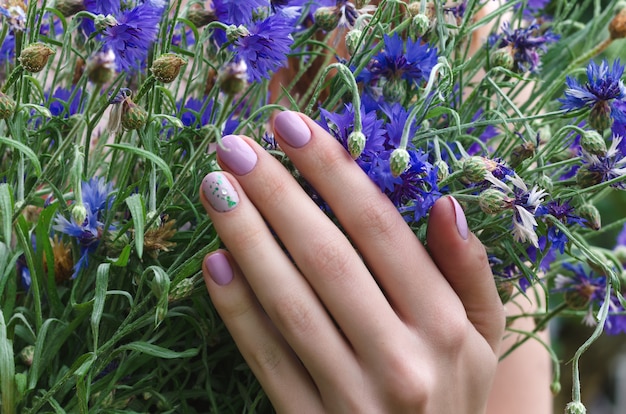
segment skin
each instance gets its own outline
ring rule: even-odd
[[[256,156],[254,167],[246,174],[236,174],[224,160],[224,149],[218,150],[218,160],[239,197],[239,205],[224,213],[214,209],[200,190],[202,201],[227,250],[211,254],[224,254],[233,270],[233,279],[227,284],[216,284],[204,262],[203,272],[210,297],[241,352],[279,413],[485,413],[496,372],[504,329],[505,310],[498,296],[483,245],[473,234],[462,237],[464,216],[459,216],[450,197],[439,199],[430,212],[426,250],[393,206],[335,139],[303,114],[290,113],[300,118],[312,134],[309,142],[299,148],[291,147],[276,129],[276,140],[298,169],[329,204],[350,239],[327,218],[282,165],[250,138],[240,137]],[[274,233],[291,254],[289,258],[275,240]],[[231,151],[226,158],[237,156],[237,151]]]

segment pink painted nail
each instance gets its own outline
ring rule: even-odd
[[[221,286],[226,285],[232,281],[233,277],[233,271],[228,260],[224,254],[220,252],[212,254],[205,259],[205,265],[210,275],[212,280],[217,284]]]
[[[227,165],[230,170],[237,175],[244,175],[250,172],[256,164],[257,160],[257,156],[253,149],[240,137],[236,135],[229,135],[222,138],[223,147],[218,145],[217,152],[220,159]]]
[[[310,141],[311,137],[311,131],[304,121],[294,111],[286,111],[278,114],[274,120],[274,129],[291,147],[298,148],[302,147]]]
[[[459,234],[464,240],[468,240],[469,231],[468,226],[465,215],[462,208],[458,202],[454,197],[450,196],[454,209],[455,213],[455,217],[457,229]]]
[[[238,194],[230,182],[222,172],[211,172],[204,177],[201,186],[202,190],[206,198],[214,209],[219,212],[226,212],[231,210],[236,207],[239,201]]]

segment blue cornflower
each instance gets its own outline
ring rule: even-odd
[[[70,89],[66,89],[59,86],[49,98],[49,108],[52,115],[56,117],[61,116],[67,118],[80,112],[81,111],[80,104],[82,92],[80,88],[74,92],[74,88]]]
[[[15,31],[24,31],[26,23],[26,10],[27,6],[25,1],[15,1],[6,5],[7,7],[0,6],[0,16],[4,16],[8,21],[10,30]]]
[[[550,0],[527,0],[523,13],[525,19],[531,20],[535,18],[533,17],[538,14],[544,10],[546,6],[550,3]],[[520,8],[520,3],[517,3],[514,7],[516,10]],[[510,1],[512,0],[507,0]]]
[[[157,37],[159,29],[159,23],[164,10],[163,4],[154,0],[149,0],[126,12],[117,18],[117,24],[105,28],[102,33],[102,39],[105,49],[109,49],[113,51],[116,57],[117,70],[121,71],[129,71],[136,70],[137,67],[144,62],[147,57],[149,49]]]
[[[527,27],[511,29],[509,24],[505,22],[502,27],[502,34],[494,37],[491,37],[489,43],[499,48],[510,48],[515,65],[520,72],[536,72],[540,66],[540,56],[539,52],[545,52],[549,43],[555,42],[561,37],[548,29],[542,32],[538,23],[534,22]]]
[[[205,99],[201,100],[194,98],[188,98],[183,107],[181,102],[178,103],[178,107],[181,113],[180,118],[184,126],[198,128],[210,124],[215,121],[212,119],[214,102],[205,97]],[[239,124],[239,121],[231,115],[230,115],[224,124],[222,134],[225,135],[232,134]]]
[[[13,60],[15,56],[15,37],[12,32],[8,32],[3,42],[0,46],[0,65],[4,64],[5,62]]]
[[[384,49],[375,56],[372,61],[369,70],[373,76],[383,77],[389,80],[398,80],[403,79],[418,85],[423,81],[427,81],[433,68],[437,62],[437,49],[432,47],[427,43],[422,43],[421,39],[413,40],[407,38],[406,45],[402,38],[397,33],[392,36],[384,35]]]
[[[248,76],[249,82],[259,82],[263,78],[268,79],[271,77],[271,73],[277,70],[285,64],[287,60],[287,55],[290,51],[290,47],[293,42],[291,34],[293,27],[293,20],[281,14],[273,14],[262,21],[257,23],[250,29],[249,33],[235,40],[233,46],[236,60],[243,60],[247,66]]]
[[[212,6],[215,11],[215,15],[220,22],[227,24],[242,25],[247,26],[253,21],[253,12],[257,9],[270,6],[269,1],[267,0],[248,0],[244,1],[232,0],[213,0]]]
[[[71,237],[79,244],[80,250],[80,259],[75,263],[72,278],[76,278],[82,269],[87,268],[89,255],[94,252],[97,248],[104,230],[104,224],[102,221],[102,213],[109,208],[113,202],[114,196],[111,195],[113,191],[113,187],[111,183],[107,183],[103,178],[93,178],[82,183],[83,202],[87,213],[85,220],[81,223],[77,223],[74,217],[69,220],[59,214],[55,217],[53,229]]]
[[[566,97],[558,100],[562,103],[562,109],[570,111],[586,108],[591,109],[589,120],[590,125],[596,129],[604,129],[610,126],[612,118],[624,124],[626,123],[626,113],[623,105],[618,105],[626,95],[626,88],[621,79],[624,71],[624,67],[617,58],[611,68],[605,59],[598,65],[592,60],[587,67],[587,81],[583,86],[574,78],[568,76],[566,80],[567,88],[564,93]]]
[[[557,256],[556,253],[558,249],[553,241],[552,241],[550,246],[548,248],[548,243],[549,237],[543,236],[539,236],[538,242],[538,246],[530,245],[526,250],[526,252],[530,261],[535,262],[537,261],[538,252],[542,252],[543,255],[539,264],[539,269],[544,272],[549,271],[551,264],[555,261]]]
[[[537,207],[535,214],[538,218],[545,215],[550,215],[552,216],[564,224],[569,225],[577,224],[583,226],[585,225],[586,220],[575,214],[575,208],[570,205],[568,201],[555,200],[551,200],[546,203]],[[557,227],[549,224],[547,235],[547,238],[550,242],[553,248],[557,249],[562,255],[569,240],[566,234]]]
[[[583,164],[577,171],[577,180],[579,184],[586,187],[622,177],[626,176],[626,157],[620,149],[623,136],[613,136],[611,144],[605,155],[597,155],[591,154],[581,149],[582,156],[581,157]],[[611,184],[613,188],[626,189],[626,183],[622,180]]]
[[[558,274],[555,279],[555,292],[564,292],[565,300],[571,307],[582,309],[587,308],[588,312],[583,319],[584,323],[589,326],[595,326],[597,323],[593,313],[594,309],[603,305],[606,297],[606,289],[610,288],[607,284],[607,276],[597,274],[593,270],[586,271],[581,264],[573,265],[565,262],[563,266],[567,271],[568,275]],[[609,334],[614,335],[620,333],[626,333],[626,315],[623,314],[625,310],[618,298],[613,292],[609,296],[609,314],[604,327],[604,331]]]

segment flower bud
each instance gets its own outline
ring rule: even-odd
[[[30,366],[32,365],[34,357],[35,349],[36,348],[32,345],[27,345],[21,350],[19,355],[25,365]]]
[[[171,289],[168,298],[169,302],[172,302],[186,298],[193,291],[194,283],[193,278],[186,278],[181,280],[178,284]]]
[[[414,15],[411,21],[411,25],[409,27],[409,32],[412,38],[420,38],[424,36],[428,31],[431,23],[430,19],[426,15],[422,13],[417,13],[419,14]]]
[[[362,31],[358,29],[353,29],[348,31],[345,38],[345,43],[347,51],[350,55],[354,55],[357,51],[357,47],[360,39],[362,35]]]
[[[314,14],[314,19],[317,26],[326,31],[331,31],[335,29],[338,25],[340,19],[340,15],[336,12],[335,7],[319,7]]]
[[[502,303],[505,304],[509,302],[513,295],[515,287],[513,282],[509,280],[503,279],[505,280],[498,280],[496,284],[498,294],[500,298]]]
[[[415,16],[421,13],[421,6],[420,1],[410,1],[408,5],[407,4],[407,9],[410,15],[411,16]]]
[[[585,188],[601,183],[603,178],[601,173],[594,171],[589,170],[588,166],[584,165],[577,170],[576,175],[576,182],[580,187]]]
[[[148,113],[141,107],[136,104],[129,98],[122,103],[122,107],[121,124],[125,129],[129,130],[133,130],[142,128],[146,123],[148,119]]]
[[[73,206],[71,213],[73,218],[77,224],[82,225],[84,222],[87,216],[87,210],[84,205],[85,204],[79,203],[78,203]]]
[[[589,114],[588,121],[590,126],[596,130],[601,132],[606,129],[611,127],[613,121],[611,115],[611,107],[607,101],[598,101],[591,110]]]
[[[90,81],[96,84],[104,84],[112,80],[116,71],[116,57],[114,52],[110,49],[105,51],[101,51],[92,56],[87,63],[87,74]]]
[[[227,64],[220,70],[220,74],[218,76],[218,80],[221,91],[228,95],[234,95],[242,91],[247,85],[248,74],[247,73],[247,64],[242,60],[235,62],[231,62]]]
[[[562,389],[560,382],[557,381],[559,380],[556,380],[551,383],[550,388],[552,395],[555,396],[559,394],[561,391],[561,387]]]
[[[529,141],[524,143],[513,148],[511,155],[511,167],[515,168],[515,167],[519,165],[525,160],[530,158],[534,156],[536,148],[536,145],[532,142]]]
[[[215,12],[204,9],[201,4],[197,3],[193,3],[190,7],[187,14],[187,19],[190,21],[198,28],[202,27],[216,20]]]
[[[15,110],[16,106],[16,102],[9,96],[1,92],[0,93],[0,119],[6,119],[10,118],[13,114]]]
[[[57,0],[55,4],[55,9],[59,11],[64,17],[68,17],[72,16],[78,12],[86,10],[83,0]]]
[[[21,64],[27,72],[35,73],[40,72],[46,65],[50,56],[55,53],[54,49],[42,43],[38,42],[36,43],[32,43],[22,50],[20,57],[18,59]]]
[[[246,27],[242,25],[237,26],[233,25],[230,25],[226,30],[226,35],[227,39],[231,42],[233,42],[243,37],[246,37],[250,35],[250,33]]]
[[[100,31],[105,29],[109,27],[113,27],[118,25],[119,24],[115,17],[113,15],[109,14],[105,16],[106,15],[98,14],[94,20],[94,23],[96,30]]]
[[[594,230],[599,230],[601,227],[601,216],[598,210],[594,205],[589,203],[585,203],[577,208],[580,217],[586,220],[585,225],[590,228]]]
[[[464,159],[462,165],[463,177],[473,183],[478,183],[484,181],[487,170],[484,158],[479,156],[472,156]]]
[[[612,40],[626,37],[626,8],[621,8],[614,17],[610,23],[608,28],[610,36]]]
[[[597,131],[593,130],[589,130],[582,134],[580,141],[580,144],[583,149],[590,154],[600,156],[605,156],[607,152],[607,148],[606,143],[603,137]]]
[[[513,70],[515,63],[514,53],[510,45],[505,47],[501,48],[492,53],[489,60],[492,67],[501,67],[508,70]]]
[[[438,182],[440,182],[444,180],[450,176],[449,166],[446,162],[442,160],[439,160],[434,163],[434,167],[437,168],[437,176]]]
[[[579,289],[569,290],[564,293],[563,301],[567,304],[567,309],[575,310],[579,310],[586,309],[588,306],[595,288],[591,286],[587,290],[583,289]]]
[[[572,402],[568,403],[565,409],[565,414],[586,414],[586,409],[584,405],[579,401],[580,402]]]
[[[382,90],[384,98],[389,102],[401,102],[405,99],[407,92],[407,88],[406,81],[402,79],[389,79],[383,86]]]
[[[187,60],[176,54],[170,53],[166,53],[155,59],[150,70],[157,80],[164,83],[171,83],[179,75],[181,67],[187,64]]]
[[[390,168],[393,176],[396,177],[400,176],[408,167],[410,162],[410,156],[407,150],[403,148],[396,148],[392,153],[390,157]]]
[[[351,155],[353,159],[357,159],[363,151],[365,147],[366,141],[366,137],[362,132],[358,131],[354,131],[348,135],[348,148]]]
[[[496,214],[501,212],[510,207],[512,202],[511,198],[499,190],[494,188],[490,188],[480,193],[479,198],[479,205],[482,211],[487,214]]]

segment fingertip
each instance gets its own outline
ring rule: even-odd
[[[225,286],[229,284],[234,278],[235,273],[228,254],[223,250],[217,250],[217,251],[207,254],[204,260],[203,273],[204,279],[209,289],[214,285]]]

